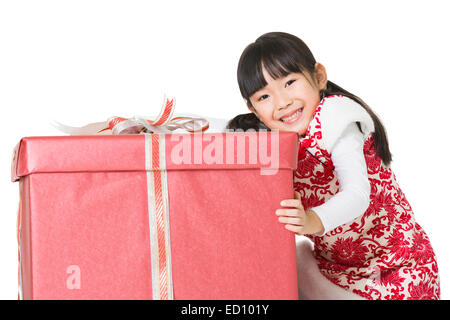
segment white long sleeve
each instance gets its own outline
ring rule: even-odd
[[[344,131],[334,144],[332,150],[330,150],[331,156],[335,169],[339,183],[339,192],[323,204],[317,207],[311,208],[320,218],[325,229],[324,234],[343,224],[347,223],[359,216],[363,214],[369,205],[370,199],[370,185],[367,174],[367,167],[363,153],[364,137],[354,121]]]

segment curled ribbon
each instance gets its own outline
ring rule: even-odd
[[[209,127],[209,123],[206,119],[198,117],[190,117],[182,116],[172,118],[175,105],[175,99],[168,100],[164,97],[163,105],[159,115],[155,120],[149,120],[139,117],[128,118],[116,117],[111,117],[105,122],[92,123],[82,127],[71,127],[54,121],[53,126],[66,134],[77,135],[107,134],[109,129],[114,135],[123,134],[154,133],[170,133],[177,129],[183,129],[190,133],[206,131]]]

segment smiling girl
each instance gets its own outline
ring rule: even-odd
[[[294,176],[294,199],[283,200],[275,214],[288,230],[313,240],[302,239],[297,245],[299,295],[301,299],[439,299],[440,293],[439,277],[436,259],[427,235],[416,221],[412,210],[398,184],[390,167],[391,155],[384,127],[373,111],[359,98],[328,80],[325,67],[316,61],[306,44],[298,38],[287,33],[276,32],[263,35],[245,49],[241,56],[238,67],[238,81],[240,90],[251,113],[237,116],[229,122],[228,129],[262,129],[297,132],[299,137],[298,166]]]

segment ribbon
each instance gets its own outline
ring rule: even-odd
[[[167,177],[166,170],[158,170],[165,167],[165,134],[145,134],[145,151],[147,178],[148,210],[150,237],[150,250],[152,281],[152,295],[154,300],[173,300],[172,268],[170,241],[169,210]]]
[[[155,120],[148,120],[140,117],[126,118],[114,116],[110,118],[105,122],[92,123],[82,127],[71,127],[54,121],[53,126],[63,132],[72,135],[80,135],[107,134],[109,129],[114,135],[123,134],[154,133],[170,133],[177,129],[182,129],[190,133],[206,131],[209,127],[209,122],[205,118],[181,116],[172,118],[175,105],[175,99],[168,100],[164,97],[163,105],[159,114]]]

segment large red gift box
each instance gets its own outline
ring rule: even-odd
[[[297,133],[224,132],[196,134],[151,134],[32,137],[23,138],[15,149],[12,172],[14,181],[20,181],[20,204],[18,224],[19,258],[19,294],[22,299],[297,299],[297,279],[294,235],[278,222],[275,212],[283,199],[293,198],[293,171],[296,167]]]

